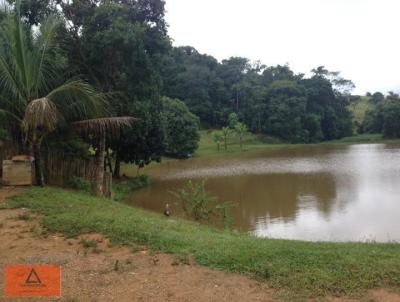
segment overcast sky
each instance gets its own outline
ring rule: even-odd
[[[400,91],[400,0],[166,0],[167,14],[166,18],[169,25],[169,34],[174,41],[175,46],[191,45],[200,52],[209,54],[220,60],[233,56],[243,56],[255,60],[261,60],[265,65],[288,64],[297,72],[308,73],[312,68],[322,65],[333,71],[341,71],[343,76],[352,80],[357,85],[353,93],[363,94],[367,91]]]

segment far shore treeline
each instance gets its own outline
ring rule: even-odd
[[[26,134],[20,124],[12,117],[23,117],[24,102],[31,103],[30,95],[21,95],[21,91],[35,92],[37,96],[45,95],[59,84],[72,79],[77,79],[101,95],[105,105],[102,109],[110,117],[136,117],[132,127],[120,128],[117,134],[106,135],[105,149],[115,164],[112,170],[119,177],[121,161],[142,166],[159,159],[162,155],[179,156],[193,153],[198,146],[199,128],[216,129],[229,126],[229,118],[234,113],[241,125],[253,133],[269,135],[287,142],[300,143],[313,143],[341,138],[362,132],[381,133],[390,137],[400,137],[400,98],[395,92],[385,96],[379,92],[360,97],[350,95],[354,85],[350,80],[342,78],[339,72],[328,70],[322,66],[317,66],[306,75],[295,73],[288,65],[266,66],[261,62],[241,57],[231,57],[220,62],[210,55],[201,54],[193,47],[173,47],[165,19],[165,2],[161,0],[102,1],[98,0],[70,1],[46,0],[25,0],[20,3],[20,13],[15,8],[20,2],[7,0],[0,12],[1,31],[0,50],[1,54],[0,71],[0,139],[14,141],[23,147]],[[82,136],[72,131],[69,124],[62,120],[41,136],[41,144],[52,148],[66,150],[75,158],[85,158],[91,155],[88,150],[98,149],[95,135]],[[35,66],[22,72],[19,68],[35,54],[34,50],[37,45],[49,46],[40,37],[54,36],[53,43],[46,54],[48,62],[43,70],[50,78],[45,77],[32,86],[29,78],[36,71]],[[4,30],[14,17],[22,20],[23,30],[31,32],[33,38],[25,43],[25,52],[18,53],[21,44]],[[369,104],[362,114],[362,120],[355,120],[351,105],[362,100]],[[89,119],[100,116],[90,116],[87,106],[80,104],[80,114]],[[48,33],[49,18],[54,26],[50,28],[55,33]],[[11,57],[20,60],[16,69]],[[72,120],[71,116],[64,112],[66,119]],[[95,94],[85,88],[85,93]],[[79,102],[79,96],[75,96],[74,101]],[[35,129],[35,133],[42,133],[40,129]]]

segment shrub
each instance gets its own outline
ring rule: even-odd
[[[165,137],[165,147],[166,154],[172,156],[180,158],[186,158],[196,150],[200,139],[199,130],[199,121],[198,117],[191,113],[185,103],[177,99],[172,99],[164,97],[162,101],[163,108],[162,111],[162,121]]]
[[[231,208],[238,205],[230,202],[226,202],[219,204],[217,202],[217,198],[209,195],[205,188],[205,179],[200,182],[194,183],[192,181],[188,181],[186,185],[180,190],[176,192],[170,192],[180,200],[184,213],[196,220],[209,220],[210,216],[214,216],[221,220],[224,228],[227,229],[232,229],[233,221],[230,211]]]
[[[183,209],[186,214],[196,220],[208,220],[210,216],[213,212],[213,208],[209,205],[217,200],[216,198],[211,196],[206,192],[205,187],[205,181],[203,181],[196,183],[189,181],[187,183],[182,189],[171,193],[178,198],[181,203]]]

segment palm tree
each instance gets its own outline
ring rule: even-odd
[[[28,152],[35,157],[35,170],[37,185],[43,185],[44,183],[40,152],[43,138],[60,124],[68,122],[86,119],[99,113],[103,107],[104,99],[101,94],[97,93],[90,85],[79,79],[73,79],[65,80],[60,76],[64,61],[60,53],[58,34],[62,22],[56,16],[50,16],[37,28],[33,29],[23,22],[20,15],[20,0],[17,0],[14,12],[10,12],[1,25],[0,34],[0,108],[1,120],[8,128],[23,150]]]
[[[214,141],[217,145],[217,150],[220,151],[220,144],[222,140],[223,136],[222,136],[221,132],[217,131],[213,133],[213,137]]]
[[[224,127],[221,129],[221,133],[224,141],[224,149],[227,150],[227,141],[230,133],[230,129],[228,127]]]
[[[235,131],[239,138],[240,146],[241,150],[242,148],[243,143],[243,139],[244,135],[248,132],[248,130],[245,124],[240,122],[238,122],[235,126]]]

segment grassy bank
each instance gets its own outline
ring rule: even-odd
[[[225,150],[223,145],[221,145],[219,152],[211,134],[206,131],[201,131],[201,137],[198,149],[195,154],[195,157],[224,156],[232,154],[239,154],[243,152],[248,152],[277,149],[290,148],[296,148],[304,146],[321,145],[350,144],[400,142],[400,139],[386,139],[380,134],[361,134],[343,138],[338,140],[327,141],[316,144],[295,144],[284,142],[276,138],[248,133],[245,137],[243,148],[241,149],[237,139],[234,135],[229,139],[227,149]]]
[[[225,149],[224,145],[225,144],[221,143],[219,152],[217,146],[213,139],[213,134],[203,130],[200,133],[200,138],[199,147],[196,151],[194,155],[196,157],[219,156],[223,156],[231,154],[235,154],[243,152],[254,151],[260,150],[281,148],[293,146],[292,144],[288,144],[276,138],[248,133],[244,136],[243,141],[243,146],[241,149],[238,138],[234,135],[230,136],[227,142],[227,148]]]
[[[69,192],[60,189],[44,188],[32,188],[9,200],[10,207],[26,207],[44,214],[42,223],[48,230],[60,232],[72,236],[85,232],[101,232],[115,242],[128,244],[133,243],[144,244],[157,251],[193,256],[199,264],[218,269],[248,274],[266,280],[270,286],[278,289],[280,295],[292,300],[296,297],[310,297],[330,295],[346,295],[359,293],[366,289],[377,287],[400,287],[400,244],[352,243],[319,243],[255,238],[246,235],[220,231],[205,226],[175,218],[166,218],[160,215],[127,206],[118,202],[93,197],[88,194]]]
[[[345,144],[371,144],[392,143],[400,143],[400,139],[394,139],[386,138],[381,134],[370,134],[366,133],[368,134],[360,134],[352,136],[342,138],[342,139],[323,142],[319,143],[321,145],[326,145]]]

